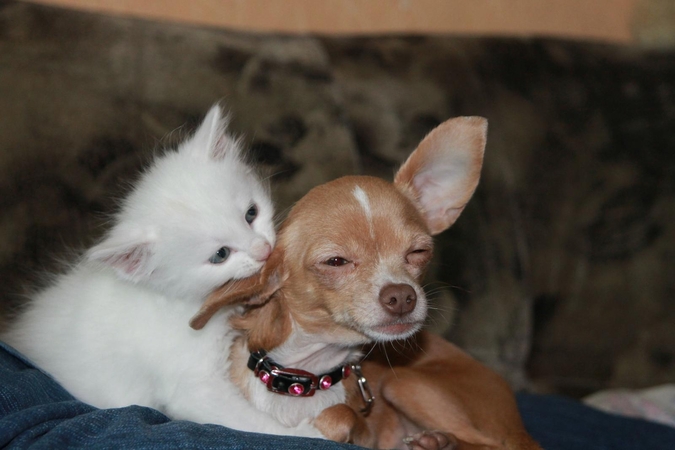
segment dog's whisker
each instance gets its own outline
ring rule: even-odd
[[[395,370],[388,355],[386,347],[383,343],[382,345],[383,351],[388,364],[391,370],[394,374],[397,379],[398,379],[398,375],[397,375]]]
[[[431,310],[445,310],[443,311],[455,310],[457,309],[453,301],[453,304],[449,305],[447,305],[441,302],[437,301],[439,299],[433,298],[432,297],[427,305],[427,308]]]
[[[396,341],[392,342],[392,346],[391,346],[394,351],[400,355],[403,356],[405,355],[405,346],[406,340],[401,340],[403,341]],[[398,342],[401,348],[397,348],[396,343]]]
[[[362,362],[367,359],[370,355],[375,349],[377,345],[377,344],[374,343],[371,347],[369,351],[361,358],[360,362]]]
[[[413,336],[413,337],[406,340],[406,344],[409,345],[411,352],[415,352],[421,349],[420,345],[417,341],[416,336]]]
[[[438,304],[434,302],[426,307],[430,311],[452,312],[457,311],[457,307],[453,306],[455,305],[450,305]]]
[[[454,311],[445,309],[437,308],[428,308],[431,310],[435,311],[437,315],[441,317],[442,319],[447,320],[447,318],[445,314],[443,313],[454,313],[452,312]],[[431,318],[435,319],[436,318],[432,316]]]
[[[440,287],[444,287],[447,286],[448,283],[443,281],[437,280],[434,280],[424,283],[422,287],[425,289],[428,287],[431,287],[436,285],[440,285]]]
[[[437,287],[429,289],[425,288],[425,292],[427,296],[430,296],[435,295],[439,293],[447,291],[449,289],[445,286],[441,287]]]
[[[438,313],[438,314],[443,321],[444,323],[448,323],[449,321],[447,317],[441,312]],[[432,318],[435,320],[437,320],[437,318]]]
[[[285,218],[292,207],[292,205],[276,213],[273,219],[273,223],[275,224],[275,228],[279,228],[279,227]]]
[[[436,280],[427,283],[423,286],[426,292],[427,286],[434,284],[440,285],[440,286],[432,288],[437,290],[444,289],[449,289],[459,291],[469,294],[473,292],[468,288],[463,286],[456,285],[444,281]]]
[[[418,351],[422,353],[426,356],[430,356],[428,352],[424,349],[424,348],[420,347],[419,346]]]

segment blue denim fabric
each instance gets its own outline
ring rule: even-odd
[[[359,448],[322,440],[246,433],[215,425],[203,425],[182,421],[172,421],[162,414],[149,408],[134,406],[119,409],[99,410],[76,400],[50,377],[8,346],[0,343],[0,447],[49,449],[70,448],[105,449],[148,449],[152,448],[203,449],[242,449],[255,450],[279,448],[293,450],[315,449],[320,450],[355,449]],[[520,394],[518,400],[527,429],[546,450],[675,450],[675,429],[649,422],[606,414],[565,398]]]
[[[25,358],[7,345],[0,343],[0,448],[71,449],[79,448],[94,449],[227,449],[258,450],[274,448],[303,450],[308,449],[324,450],[355,449],[360,447],[334,443],[325,440],[266,435],[242,432],[215,425],[204,425],[183,421],[172,421],[158,411],[146,407],[132,406],[118,409],[100,410],[76,400],[47,374],[38,369]]]
[[[573,400],[554,396],[545,396],[526,394],[519,394],[517,397],[520,411],[527,429],[534,438],[547,450],[675,450],[675,428],[670,427],[652,422],[605,413]]]

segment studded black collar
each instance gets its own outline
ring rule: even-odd
[[[300,397],[309,397],[314,395],[317,390],[326,390],[350,375],[352,368],[351,364],[346,364],[338,367],[332,371],[318,375],[299,369],[283,367],[270,359],[265,350],[258,350],[250,354],[247,366],[266,386],[269,391],[284,395]]]

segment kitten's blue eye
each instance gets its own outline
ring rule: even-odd
[[[257,216],[258,212],[258,207],[254,204],[252,204],[249,208],[245,215],[245,219],[248,224],[250,224],[254,221]]]
[[[219,264],[224,262],[229,256],[231,252],[229,248],[225,247],[221,247],[216,253],[209,258],[209,262],[213,264]]]

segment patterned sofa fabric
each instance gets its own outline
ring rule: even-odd
[[[440,237],[428,285],[437,305],[429,325],[507,376],[514,386],[580,395],[610,386],[641,387],[675,380],[675,281],[672,274],[675,249],[675,60],[672,53],[579,42],[441,37],[320,38],[248,34],[68,11],[11,1],[0,6],[0,284],[0,307],[5,313],[19,305],[31,287],[40,284],[43,270],[58,270],[57,260],[97,238],[118,197],[153,152],[187,133],[214,101],[221,100],[232,112],[232,129],[243,135],[256,160],[269,172],[280,213],[313,186],[344,174],[364,173],[390,177],[421,137],[442,120],[455,115],[483,115],[491,121],[482,183],[459,223]]]

